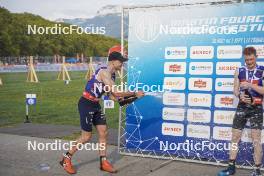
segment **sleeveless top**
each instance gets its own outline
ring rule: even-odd
[[[85,92],[83,93],[87,93],[89,94],[95,98],[101,98],[101,96],[105,93],[104,88],[105,84],[102,82],[97,80],[97,76],[100,70],[105,69],[107,69],[107,66],[105,65],[100,66],[98,69],[97,69],[92,77],[87,83],[85,87]],[[111,78],[114,82],[116,77],[115,74],[115,73],[113,73],[111,77]]]
[[[264,66],[262,66],[256,65],[256,68],[252,70],[250,70],[245,66],[240,67],[238,71],[238,78],[240,83],[244,82],[246,81],[255,85],[262,86],[263,88],[263,78]],[[251,95],[256,102],[254,103],[260,104],[262,103],[263,95],[259,94],[259,93],[252,89],[250,89],[248,90]],[[240,90],[243,91],[245,90]]]

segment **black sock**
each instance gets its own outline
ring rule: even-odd
[[[261,165],[262,164],[255,164],[256,169],[260,169]]]
[[[231,158],[228,163],[229,166],[235,166],[235,160],[231,160]]]
[[[255,164],[254,168],[254,172],[258,175],[261,175],[261,169],[260,171],[261,164]]]
[[[66,155],[70,157],[73,157],[71,156],[73,155],[68,152],[66,152]]]
[[[106,156],[100,156],[100,164],[102,164],[102,161],[105,160],[106,160]]]

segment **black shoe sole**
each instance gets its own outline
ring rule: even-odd
[[[63,164],[64,160],[60,161],[59,163],[63,168],[65,171]],[[68,174],[73,175],[77,173],[78,172],[74,173],[69,173],[66,171]]]
[[[117,173],[118,171],[117,170],[113,172],[105,171],[104,168],[103,170],[101,166],[100,169],[100,170],[105,172],[112,173]]]

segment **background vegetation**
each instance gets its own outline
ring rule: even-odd
[[[53,27],[55,23],[47,20],[39,16],[28,13],[16,14],[18,13],[11,13],[6,9],[0,7],[0,56],[28,56],[32,55],[47,56],[51,56],[55,54],[67,56],[76,56],[76,53],[82,53],[86,56],[107,56],[108,49],[113,46],[120,43],[118,40],[113,38],[95,34],[80,34],[74,33],[69,35],[63,34],[59,35],[49,34],[35,34],[27,35],[28,25],[35,25],[43,27]],[[64,26],[69,26],[69,24],[61,23],[56,23]]]

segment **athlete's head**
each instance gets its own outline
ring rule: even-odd
[[[256,61],[257,57],[256,50],[254,47],[246,47],[243,51],[244,59],[245,57],[245,62],[247,66],[249,69],[253,69],[256,65]]]
[[[118,52],[112,52],[111,54],[110,52],[108,59],[109,63],[113,65],[116,71],[117,70],[121,70],[123,63],[124,61],[125,63],[128,59],[122,56],[122,54]]]

